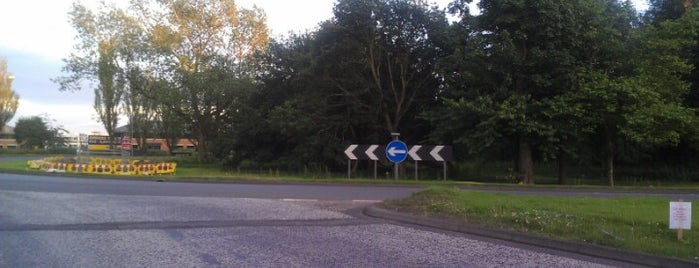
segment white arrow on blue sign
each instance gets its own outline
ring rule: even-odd
[[[408,154],[408,150],[407,145],[403,142],[399,140],[395,140],[391,142],[386,146],[386,156],[388,160],[395,163],[399,163],[403,161],[407,158]]]

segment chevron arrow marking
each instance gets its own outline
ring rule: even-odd
[[[443,157],[439,154],[441,151],[445,146],[439,145],[438,146],[434,146],[436,147],[430,152],[430,154],[435,160],[436,161],[444,161]]]
[[[368,149],[365,152],[366,156],[367,155],[370,160],[379,160],[379,157],[375,155],[375,150],[380,146],[378,145],[370,145]]]
[[[408,153],[411,158],[415,161],[420,161],[422,160],[419,156],[417,152],[423,147],[420,145],[416,145],[412,147],[411,147]]]
[[[359,146],[355,144],[352,144],[344,151],[345,155],[351,160],[356,160],[358,159],[357,156],[356,157],[353,153],[353,151]]]

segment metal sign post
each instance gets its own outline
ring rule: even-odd
[[[410,157],[410,158],[414,160],[415,164],[415,180],[418,180],[418,161],[421,161],[422,159],[418,153],[418,151],[423,147],[420,145],[413,145],[408,152],[408,154]]]
[[[399,176],[398,177],[399,169],[398,162],[393,161],[394,163],[394,180],[398,180]],[[395,133],[391,133],[391,135],[394,141],[399,141],[399,139],[400,133],[394,132]],[[387,149],[388,151],[388,147],[387,145]]]
[[[391,133],[391,136],[395,139],[386,146],[385,154],[386,152],[386,158],[390,161],[394,163],[394,178],[396,181],[399,177],[399,164],[407,158],[408,154],[408,148],[406,144],[398,139],[401,133]]]

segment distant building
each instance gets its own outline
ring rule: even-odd
[[[163,138],[156,137],[146,138],[146,145],[149,150],[159,150],[167,152],[168,148],[167,141]],[[179,139],[172,151],[174,152],[179,151],[192,151],[196,150],[196,145],[188,139]],[[117,137],[131,136],[130,129],[130,125],[126,125],[120,126],[115,129],[114,134]],[[138,141],[135,137],[131,137],[130,143],[134,151],[139,149]],[[152,129],[150,133],[157,133],[156,129]],[[118,138],[120,142],[122,138]]]
[[[13,150],[19,148],[19,146],[14,138],[14,128],[6,125],[0,131],[0,149],[7,150]]]
[[[83,149],[87,148],[88,150],[95,151],[106,151],[110,149],[108,143],[102,144],[89,144],[88,136],[98,137],[101,136],[106,140],[108,136],[96,132],[88,135],[84,134],[75,135],[66,137],[68,148],[78,148],[81,144]],[[0,132],[0,150],[15,150],[19,148],[19,145],[14,138],[14,128],[5,125]],[[167,152],[168,148],[166,140],[161,138],[148,138],[146,141],[146,145],[149,150],[159,150]],[[173,151],[195,151],[197,146],[188,139],[180,139],[177,143]],[[128,125],[119,127],[115,131],[115,139],[113,148],[120,149],[122,140],[121,137],[125,135],[128,136]],[[139,150],[138,142],[136,138],[131,138],[130,143],[134,150]]]

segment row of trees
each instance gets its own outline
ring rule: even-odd
[[[119,112],[126,114],[141,137],[147,137],[146,129],[157,129],[162,137],[188,136],[197,142],[200,158],[214,157],[233,167],[244,163],[271,163],[289,169],[311,166],[320,169],[340,169],[343,162],[342,150],[350,143],[371,144],[387,142],[390,132],[400,132],[405,142],[454,144],[459,159],[482,158],[514,161],[521,181],[533,184],[534,161],[558,161],[560,174],[568,163],[597,161],[601,153],[608,169],[609,184],[614,185],[614,161],[660,148],[674,150],[698,144],[696,107],[699,103],[696,63],[699,58],[697,27],[699,19],[694,0],[654,0],[646,14],[639,14],[629,1],[587,0],[555,1],[480,0],[478,16],[470,14],[466,0],[454,1],[447,12],[417,0],[338,0],[331,19],[321,23],[315,31],[270,41],[262,10],[238,8],[233,0],[134,1],[129,8],[104,7],[96,14],[77,3],[70,15],[81,41],[66,62],[68,76],[57,79],[63,90],[79,90],[83,78],[96,82],[96,108],[111,135]],[[448,14],[458,19],[450,24]]]
[[[201,158],[209,158],[210,141],[222,126],[221,117],[232,112],[239,97],[236,92],[253,86],[248,64],[253,53],[262,50],[269,42],[264,13],[260,9],[239,8],[233,0],[196,0],[186,1],[164,0],[160,1],[134,1],[126,11],[113,6],[103,6],[96,12],[78,3],[74,4],[69,16],[81,42],[75,46],[75,52],[65,60],[64,70],[68,75],[54,79],[63,91],[81,90],[85,82],[95,85],[95,109],[110,136],[114,135],[120,113],[127,116],[132,131],[139,140],[139,148],[147,149],[144,139],[154,134],[168,139],[170,149],[183,134],[189,134],[196,143]],[[150,133],[154,129],[159,133]]]

